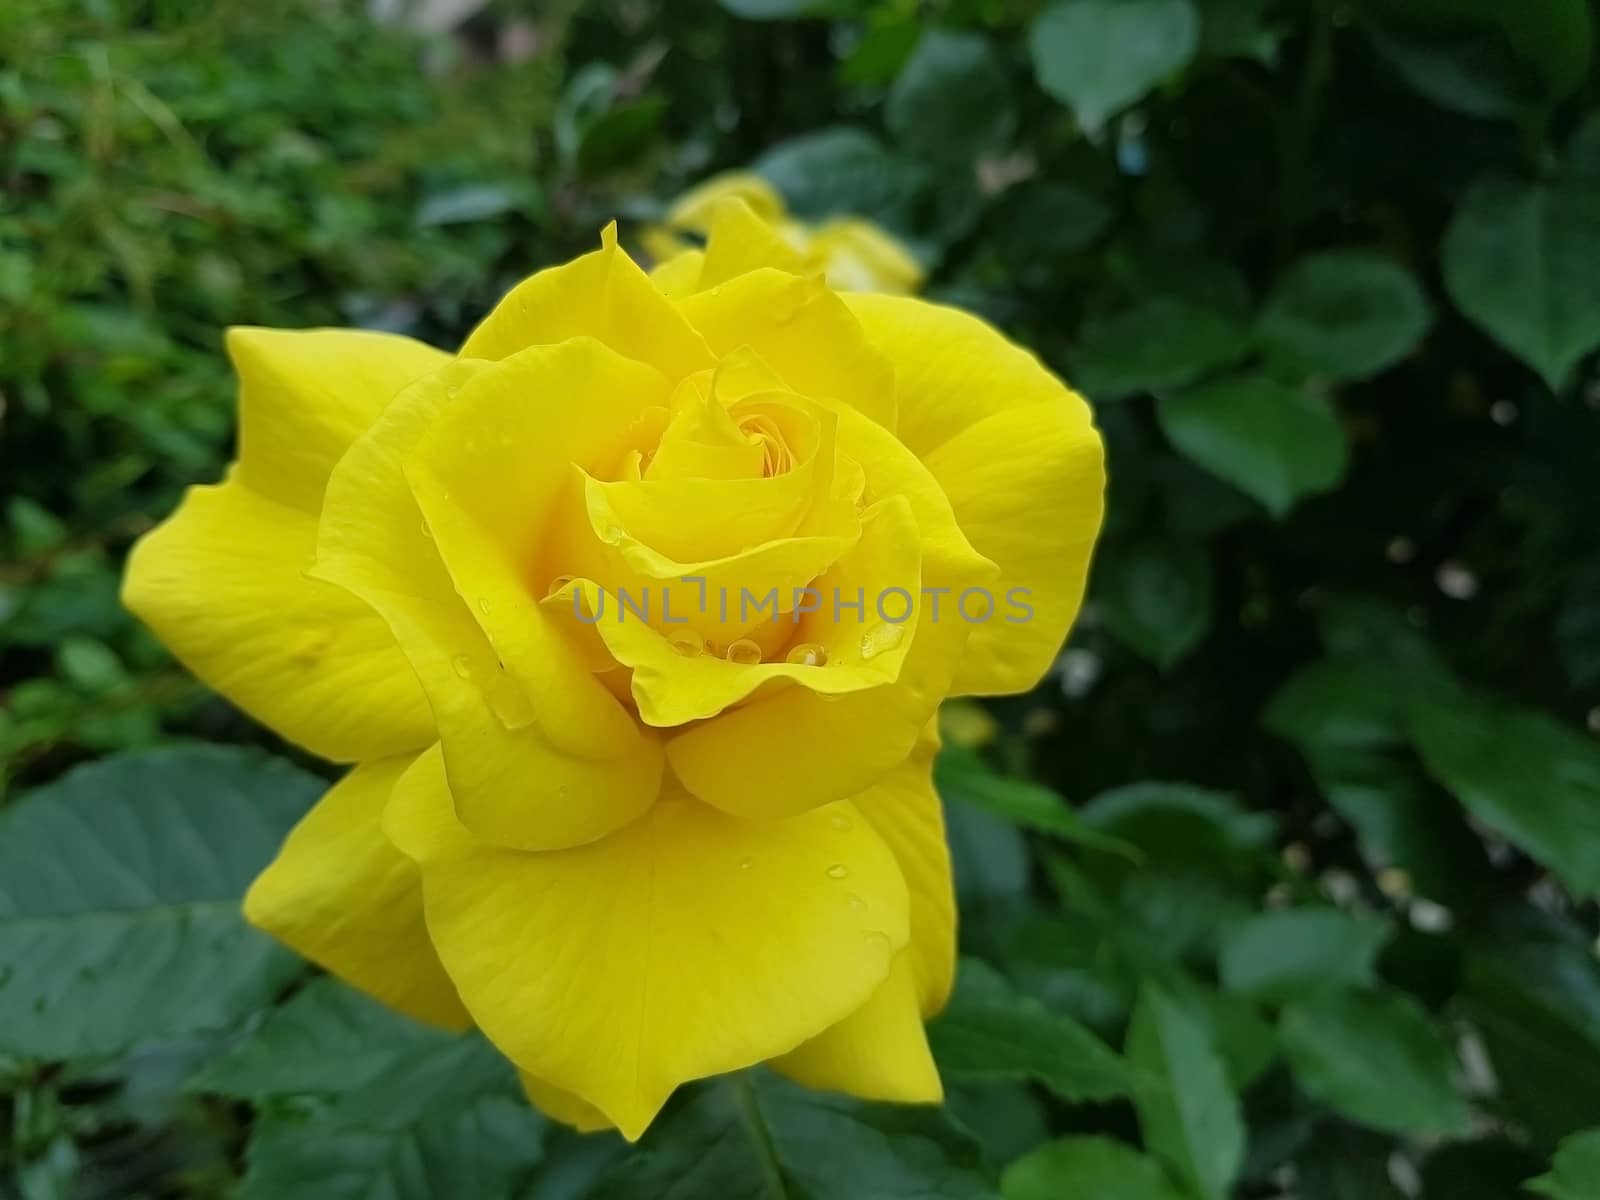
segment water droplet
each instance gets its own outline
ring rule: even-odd
[[[697,657],[705,651],[706,644],[702,636],[695,630],[688,628],[679,628],[668,635],[669,644],[676,653],[684,657]]]
[[[876,950],[887,952],[890,944],[888,935],[877,931],[869,931],[865,935],[866,944]]]
[[[431,539],[433,535],[429,523],[424,519],[420,521],[420,533],[426,538]]]
[[[903,640],[905,633],[904,625],[880,624],[861,636],[860,648],[862,660],[869,660],[896,647]]]
[[[753,665],[761,663],[763,657],[760,645],[750,638],[740,638],[729,644],[724,655],[729,662],[742,665]]]
[[[830,818],[830,824],[834,830],[844,831],[851,828],[851,822],[848,817],[841,814],[836,814]]]
[[[489,614],[492,608],[491,601],[486,597],[480,597],[477,602],[478,611],[485,615]]]
[[[820,667],[826,664],[827,660],[826,650],[822,645],[815,643],[802,643],[796,645],[789,650],[786,656],[786,662],[796,665],[816,666]]]
[[[472,675],[472,670],[470,661],[466,655],[462,654],[454,657],[452,665],[455,672],[458,676],[464,679],[468,678]]]
[[[559,575],[551,579],[547,589],[547,596],[551,596],[555,595],[574,582],[574,576],[570,575]]]
[[[740,859],[738,866],[740,870],[748,870],[752,868],[754,864],[754,860],[752,856],[745,856]]]
[[[836,863],[829,866],[825,872],[828,877],[834,879],[843,879],[847,877],[849,873],[848,868],[842,864]]]
[[[847,898],[847,905],[851,910],[859,913],[867,910],[867,902],[860,896],[854,893],[850,893]]]

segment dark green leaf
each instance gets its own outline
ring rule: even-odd
[[[1336,1125],[1322,1131],[1296,1160],[1296,1178],[1302,1200],[1401,1200],[1402,1195],[1392,1182],[1389,1171],[1389,1161],[1393,1153],[1393,1145],[1388,1139],[1342,1125]]]
[[[1070,1137],[1044,1146],[1009,1166],[1002,1179],[1002,1192],[1006,1200],[1061,1200],[1069,1196],[1097,1200],[1183,1200],[1159,1164],[1122,1143],[1103,1137]]]
[[[1036,18],[1029,32],[1029,46],[1036,76],[1042,89],[1072,108],[1084,128],[1096,130],[1119,111],[1139,101],[1155,87],[1184,68],[1193,57],[1198,44],[1200,20],[1190,0],[1058,0]]]
[[[1268,845],[1275,826],[1270,816],[1242,811],[1232,795],[1182,784],[1149,782],[1128,785],[1097,796],[1080,810],[1084,822],[1098,831],[1136,846],[1152,866],[1217,868],[1219,862],[1250,855]]]
[[[1203,1020],[1162,990],[1149,984],[1142,990],[1128,1034],[1128,1060],[1146,1074],[1135,1080],[1135,1101],[1147,1146],[1199,1195],[1207,1200],[1221,1200],[1229,1194],[1243,1162],[1246,1135],[1238,1102]]]
[[[1600,1129],[1571,1136],[1562,1142],[1553,1161],[1550,1172],[1526,1184],[1527,1190],[1557,1200],[1596,1200],[1600,1195]]]
[[[1141,391],[1158,391],[1185,386],[1213,371],[1237,361],[1247,350],[1249,335],[1247,326],[1226,312],[1173,297],[1157,296],[1119,313],[1090,320],[1083,326],[1071,360],[1072,382],[1096,400],[1118,399]]]
[[[1505,347],[1535,369],[1554,391],[1566,387],[1579,360],[1600,344],[1600,273],[1590,268],[1600,257],[1600,185],[1574,181],[1531,183],[1503,178],[1486,178],[1475,185],[1464,198],[1448,229],[1443,252],[1444,279],[1455,304]]]
[[[814,218],[850,212],[896,225],[903,224],[927,177],[923,169],[891,154],[870,134],[856,127],[841,126],[818,131],[778,144],[756,161],[753,168],[769,180],[784,196],[791,209],[799,216]]]
[[[932,161],[952,163],[955,168],[968,166],[981,152],[1003,148],[1016,125],[1016,111],[1007,74],[989,42],[980,35],[933,30],[925,33],[895,82],[887,101],[885,121],[901,150]]]
[[[1518,1195],[1520,1185],[1540,1171],[1541,1160],[1528,1150],[1505,1139],[1491,1139],[1446,1144],[1430,1154],[1421,1166],[1423,1200],[1504,1200]]]
[[[1412,730],[1418,750],[1429,770],[1471,813],[1553,871],[1573,891],[1583,895],[1600,893],[1600,745],[1541,714],[1463,696],[1439,698],[1413,707]]]
[[[1411,275],[1383,256],[1360,251],[1335,251],[1302,259],[1277,283],[1261,315],[1256,332],[1260,346],[1275,359],[1336,380],[1357,379],[1376,374],[1410,354],[1426,334],[1432,319],[1426,297]]]
[[[455,1043],[459,1040],[416,1023],[328,976],[311,982],[283,1006],[272,1011],[261,1026],[213,1060],[188,1082],[191,1089],[258,1101],[266,1097],[308,1094],[336,1095],[358,1090],[402,1061]]]
[[[131,754],[84,767],[35,792],[0,816],[0,1051],[43,1060],[115,1052],[142,1040],[223,1028],[265,1004],[300,967],[293,957],[244,923],[238,904],[248,883],[271,859],[283,837],[324,785],[319,779],[256,752],[187,746]]]
[[[1310,389],[1289,387],[1264,376],[1245,376],[1210,384],[1191,392],[1162,398],[1157,410],[1161,426],[1176,448],[1192,461],[1260,501],[1276,516],[1283,516],[1304,496],[1333,489],[1344,477],[1348,453],[1343,429],[1328,399]]]
[[[1105,835],[1085,823],[1078,813],[1055,793],[1039,784],[999,773],[974,752],[948,744],[935,761],[935,783],[940,795],[1005,818],[1009,821],[1083,846],[1135,858],[1138,853],[1126,842]]]
[[[948,1010],[930,1026],[929,1037],[941,1072],[948,1080],[977,1082],[1031,1079],[1041,1083],[1061,1099],[1072,1102],[1105,1100],[1128,1093],[1129,1071],[1123,1060],[1094,1034],[1071,1018],[1050,1012],[1037,1001],[1016,991],[1004,977],[982,962],[971,958],[961,961],[956,990]]]
[[[1356,1124],[1397,1133],[1462,1134],[1468,1125],[1468,1111],[1454,1084],[1456,1063],[1447,1038],[1425,1011],[1404,993],[1349,990],[1301,999],[1285,1007],[1279,1027],[1283,1045],[1298,1082],[1308,1093]]]
[[[1213,581],[1210,558],[1201,544],[1191,541],[1160,543],[1146,540],[1122,547],[1114,545],[1102,553],[1095,576],[1095,598],[1100,616],[1115,637],[1144,658],[1164,669],[1178,662],[1204,638],[1211,622]]]
[[[415,1121],[386,1128],[347,1128],[274,1115],[264,1119],[251,1142],[247,1176],[238,1193],[240,1200],[430,1200],[444,1196],[471,1197],[475,1200],[509,1200],[541,1155],[544,1129],[524,1100],[508,1096],[490,1095],[438,1108]]]
[[[658,1121],[635,1152],[601,1181],[589,1200],[771,1200],[871,1195],[874,1200],[997,1200],[976,1146],[936,1109],[861,1103],[838,1096],[810,1092],[763,1073],[713,1083],[700,1089]]]
[[[1343,986],[1358,986],[1373,982],[1376,959],[1391,932],[1381,921],[1357,917],[1334,908],[1303,908],[1261,914],[1229,931],[1224,937],[1218,969],[1225,987],[1268,1003],[1282,1003]]]

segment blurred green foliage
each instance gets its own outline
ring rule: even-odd
[[[1594,13],[1585,0],[631,0],[489,4],[450,35],[424,37],[319,0],[20,0],[0,9],[0,1015],[0,1196],[73,1198],[642,1198],[1298,1200],[1591,1200],[1600,1194],[1600,537],[1600,102]],[[115,602],[121,555],[188,483],[215,479],[231,444],[231,388],[219,341],[229,323],[376,325],[451,345],[519,274],[570,254],[619,216],[625,240],[679,191],[720,168],[761,170],[802,217],[858,212],[899,233],[930,268],[932,296],[994,319],[1090,396],[1110,447],[1110,514],[1083,620],[1051,677],[1034,694],[948,714],[953,744],[939,763],[964,917],[961,987],[931,1036],[951,1094],[944,1114],[857,1104],[753,1075],[687,1089],[638,1149],[545,1125],[482,1043],[425,1033],[300,966],[241,925],[234,900],[319,780],[172,664]],[[159,747],[190,737],[256,747]]]

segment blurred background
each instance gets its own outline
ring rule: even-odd
[[[428,0],[8,0],[0,25],[0,1197],[556,1200],[560,1197],[1097,1200],[1498,1200],[1600,1197],[1600,872],[1600,86],[1588,0]],[[1091,398],[1110,450],[1109,516],[1083,617],[1050,677],[1030,696],[948,707],[939,777],[957,860],[968,970],[933,1042],[952,1095],[947,1113],[911,1118],[756,1084],[763,1125],[690,1094],[638,1150],[544,1126],[476,1046],[428,1038],[253,941],[187,983],[120,955],[100,920],[180,920],[174,954],[191,943],[188,909],[227,894],[82,896],[45,911],[22,870],[103,881],[120,872],[116,845],[92,846],[95,805],[115,806],[149,749],[190,740],[250,747],[250,782],[302,806],[323,771],[202,689],[119,609],[116,588],[128,544],[231,456],[234,391],[220,344],[226,325],[362,325],[452,346],[517,278],[591,247],[613,217],[633,249],[683,190],[730,168],[758,171],[802,222],[856,213],[896,235],[926,270],[925,295],[991,319]],[[239,847],[241,889],[276,839]],[[13,980],[62,977],[47,1006]]]

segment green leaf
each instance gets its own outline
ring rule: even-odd
[[[124,755],[76,769],[0,814],[0,1051],[42,1060],[112,1053],[141,1041],[223,1028],[263,1006],[301,968],[294,957],[245,924],[238,905],[248,883],[270,861],[288,830],[326,785],[316,777],[255,752],[185,746]]]
[[[262,1119],[250,1143],[247,1175],[237,1194],[240,1200],[430,1200],[444,1196],[471,1197],[475,1200],[510,1200],[541,1156],[544,1127],[523,1099],[505,1095],[488,1095],[437,1107],[421,1118],[383,1128],[350,1127],[271,1113]]]
[[[1034,782],[1001,774],[976,753],[956,745],[945,745],[934,763],[935,786],[940,795],[969,805],[1031,829],[1076,844],[1136,859],[1137,851],[1125,841],[1109,837],[1084,822],[1079,813],[1052,790]]]
[[[457,1044],[460,1039],[420,1025],[330,977],[321,977],[306,985],[285,1004],[272,1010],[257,1030],[207,1063],[187,1084],[189,1090],[221,1094],[251,1100],[290,1095],[338,1095],[358,1090],[408,1058]]]
[[[1089,248],[1107,229],[1113,214],[1104,201],[1089,191],[1064,183],[1030,180],[1008,190],[998,201],[986,231],[990,247],[1017,272],[1043,264],[1048,265]]]
[[[1407,737],[1409,712],[1413,697],[1452,686],[1440,673],[1416,666],[1365,656],[1339,656],[1318,660],[1301,669],[1272,699],[1262,718],[1269,729],[1304,749],[1363,750],[1391,748],[1403,744]]]
[[[1455,1060],[1448,1041],[1424,1009],[1404,993],[1347,990],[1298,1000],[1285,1008],[1279,1025],[1282,1044],[1299,1084],[1310,1094],[1356,1124],[1400,1134],[1461,1134],[1468,1127],[1468,1111],[1454,1084]]]
[[[1357,917],[1334,908],[1303,908],[1264,913],[1236,927],[1224,936],[1218,967],[1224,987],[1266,1003],[1282,1003],[1332,988],[1372,984],[1377,956],[1392,932],[1382,921]]]
[[[752,167],[779,190],[796,216],[813,219],[849,212],[883,222],[893,227],[904,227],[928,177],[924,168],[891,154],[871,134],[852,126],[839,126],[810,133],[778,144],[759,158]]]
[[[464,1195],[491,1200],[512,1196],[541,1155],[546,1127],[524,1098],[512,1065],[478,1034],[452,1035],[414,1023],[328,977],[314,981],[190,1081],[190,1089],[252,1099],[264,1112],[251,1143],[241,1200],[270,1200],[291,1195],[297,1200],[421,1200],[438,1195]]]
[[[842,1096],[810,1092],[761,1071],[703,1085],[658,1120],[633,1154],[603,1178],[588,1200],[762,1200],[859,1196],[885,1200],[997,1200],[976,1144],[935,1108],[864,1104]]]
[[[1409,273],[1380,255],[1359,251],[1336,251],[1310,256],[1295,264],[1275,287],[1258,321],[1257,338],[1262,349],[1279,361],[1337,380],[1358,379],[1379,373],[1409,355],[1426,335],[1432,318],[1421,287]]]
[[[1376,46],[1413,88],[1440,106],[1478,117],[1515,117],[1526,111],[1546,107],[1570,94],[1584,80],[1592,53],[1593,19],[1585,0],[1531,0],[1514,6],[1491,0],[1363,0],[1357,8]]]
[[[1456,1004],[1481,1035],[1499,1084],[1501,1105],[1539,1140],[1549,1145],[1587,1126],[1600,1125],[1600,967],[1586,930],[1530,908],[1497,912],[1490,937],[1468,956],[1465,987]]]
[[[1210,557],[1204,545],[1193,540],[1166,542],[1146,540],[1127,545],[1114,544],[1102,551],[1094,577],[1096,609],[1112,634],[1136,653],[1165,670],[1186,656],[1204,637],[1211,624],[1213,581]]]
[[[976,34],[935,30],[924,34],[891,89],[885,109],[885,123],[901,149],[911,154],[958,168],[972,162],[981,152],[1003,148],[1015,130],[1017,115],[1008,75],[988,39]]]
[[[1135,1102],[1146,1144],[1204,1200],[1221,1200],[1229,1194],[1244,1160],[1245,1134],[1239,1103],[1203,1020],[1159,988],[1146,984],[1135,1009],[1128,1036],[1127,1056],[1148,1077],[1135,1080]]]
[[[1203,386],[1197,390],[1161,399],[1156,412],[1163,430],[1178,450],[1193,462],[1263,503],[1273,515],[1282,517],[1305,495],[1332,490],[1344,477],[1348,453],[1344,432],[1328,399],[1311,389],[1290,387],[1263,376],[1242,376]]]
[[[1067,1102],[1100,1101],[1127,1094],[1130,1084],[1127,1064],[1091,1031],[1070,1018],[1047,1010],[1035,999],[1018,993],[1004,977],[980,960],[962,959],[950,1007],[929,1027],[929,1038],[942,1074],[949,1080],[974,1082],[1035,1080]]]
[[[1196,867],[1212,873],[1225,861],[1249,856],[1269,845],[1276,825],[1269,815],[1242,811],[1233,795],[1182,784],[1145,782],[1129,785],[1100,794],[1079,810],[1083,821],[1093,829],[1137,847],[1152,867]]]
[[[1119,399],[1142,391],[1158,391],[1187,386],[1213,371],[1237,361],[1248,350],[1249,327],[1223,310],[1170,296],[1154,296],[1129,309],[1085,322],[1069,362],[1074,384],[1096,400]]]
[[[1061,1200],[1068,1197],[1081,1197],[1085,1200],[1183,1200],[1158,1163],[1124,1144],[1108,1137],[1068,1137],[1037,1149],[1011,1165],[1003,1174],[1001,1191],[1006,1200]]]
[[[1597,1200],[1600,1196],[1600,1129],[1573,1135],[1562,1142],[1554,1158],[1550,1172],[1525,1184],[1526,1190],[1557,1200]]]
[[[1058,0],[1037,17],[1029,31],[1029,47],[1037,80],[1044,91],[1072,108],[1083,128],[1097,130],[1119,111],[1139,101],[1156,86],[1185,68],[1196,52],[1200,29],[1199,16],[1190,0]]]
[[[1475,816],[1554,872],[1575,893],[1586,896],[1600,894],[1600,745],[1543,715],[1462,695],[1413,706],[1411,727],[1416,747],[1428,769]]]
[[[1446,285],[1455,304],[1502,345],[1537,371],[1552,390],[1564,389],[1579,361],[1600,343],[1600,273],[1591,268],[1600,258],[1600,184],[1559,180],[1541,184],[1491,176],[1479,181],[1467,194],[1452,219],[1443,246],[1443,271]]]

